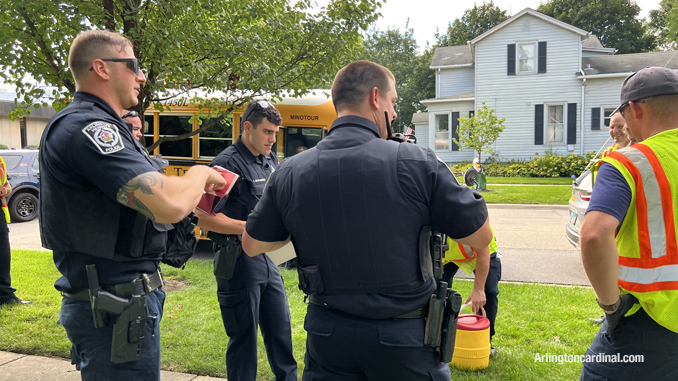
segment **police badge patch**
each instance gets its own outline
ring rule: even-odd
[[[109,123],[99,121],[90,124],[81,130],[95,145],[101,152],[103,154],[109,154],[117,152],[124,148],[124,144],[119,132],[117,126]]]

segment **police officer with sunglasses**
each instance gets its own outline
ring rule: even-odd
[[[140,88],[146,80],[134,55],[131,42],[119,34],[102,30],[91,30],[79,34],[72,43],[69,56],[69,67],[77,86],[72,103],[52,118],[45,129],[41,141],[41,178],[40,229],[43,246],[52,250],[56,267],[62,275],[54,285],[63,297],[59,320],[72,344],[72,361],[80,371],[83,380],[160,380],[160,344],[159,327],[165,297],[159,263],[167,252],[168,237],[164,224],[179,222],[195,208],[204,190],[223,188],[225,181],[217,172],[206,166],[195,166],[182,177],[168,177],[159,173],[144,149],[134,138],[128,125],[121,118],[124,109],[137,105]]]

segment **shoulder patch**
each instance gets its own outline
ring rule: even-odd
[[[109,154],[117,152],[124,148],[124,144],[121,136],[119,132],[118,127],[113,124],[101,121],[97,121],[90,124],[83,128],[82,131],[94,144],[99,149],[102,154]]]

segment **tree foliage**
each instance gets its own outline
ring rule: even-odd
[[[489,107],[483,102],[482,108],[478,109],[476,114],[468,119],[465,115],[459,118],[459,122],[458,133],[459,139],[452,139],[458,145],[460,150],[467,148],[472,149],[477,153],[479,161],[482,162],[481,157],[482,152],[493,154],[492,145],[503,131],[505,127],[503,124],[505,118],[497,119],[493,109]]]
[[[271,0],[255,2],[244,0],[193,0],[171,1],[139,0],[3,0],[0,4],[0,40],[7,43],[0,45],[0,79],[17,87],[17,101],[22,107],[16,109],[12,116],[21,116],[39,103],[60,109],[76,89],[67,66],[68,50],[73,39],[79,32],[90,29],[106,29],[119,32],[132,41],[135,54],[140,60],[148,81],[141,89],[137,110],[141,113],[151,104],[162,109],[161,101],[175,95],[187,93],[192,103],[205,105],[205,116],[218,117],[214,125],[257,94],[272,94],[275,98],[285,91],[292,95],[301,95],[321,83],[326,83],[340,67],[359,54],[361,46],[361,34],[377,16],[382,0],[333,0],[319,11],[312,11],[314,4],[311,0],[301,0],[291,3],[285,0]],[[47,92],[34,81],[55,89]]]
[[[584,30],[589,31],[596,35],[605,47],[617,48],[619,54],[646,52],[656,50],[656,37],[648,32],[648,27],[638,17],[641,8],[632,0],[550,0],[537,8],[538,11]]]
[[[658,45],[659,48],[665,50],[674,50],[678,49],[678,8],[677,10],[678,0],[662,0],[660,3],[660,8],[655,10],[650,10],[649,15],[650,20],[648,25],[650,33],[656,36]]]
[[[363,52],[360,58],[380,64],[391,70],[396,80],[396,89],[398,94],[397,111],[398,117],[393,123],[393,132],[402,132],[406,126],[413,126],[411,122],[413,113],[427,109],[418,101],[433,97],[435,93],[435,74],[429,67],[432,56],[432,50],[428,49],[422,54],[418,53],[418,46],[412,30],[406,23],[405,30],[401,32],[399,28],[388,28],[385,32],[374,28],[368,32],[363,43]]]
[[[475,4],[473,8],[466,10],[461,18],[457,19],[452,23],[448,23],[446,34],[440,34],[436,30],[435,37],[437,46],[444,46],[465,45],[466,43],[504,21],[509,17],[506,11],[499,8],[490,0],[488,4],[484,2],[479,6]]]

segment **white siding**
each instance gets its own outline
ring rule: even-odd
[[[608,129],[603,125],[600,130],[591,130],[592,122],[592,108],[604,106],[615,106],[619,105],[621,88],[625,77],[619,77],[617,78],[610,78],[588,79],[586,83],[585,106],[584,141],[584,152],[593,151],[598,151],[610,135]],[[607,144],[608,147],[614,143],[611,139]],[[601,125],[602,123],[603,115],[601,110]]]
[[[494,146],[495,153],[502,159],[518,158],[527,159],[534,157],[537,151],[541,156],[550,145],[534,145],[535,105],[549,103],[577,103],[577,140],[573,151],[568,151],[567,143],[551,145],[552,149],[561,154],[578,153],[580,140],[581,92],[581,81],[576,79],[580,66],[581,38],[574,33],[532,16],[526,15],[477,43],[475,56],[476,70],[476,108],[480,108],[484,102],[493,109],[499,118],[506,118],[505,129]],[[507,45],[530,41],[538,42],[547,41],[547,73],[507,75]],[[522,20],[530,18],[530,31],[524,31]],[[567,123],[565,129],[565,142],[567,134]]]
[[[417,144],[423,147],[429,147],[429,138],[428,134],[429,132],[429,128],[428,124],[415,124],[414,131],[415,129],[415,135],[417,139]]]
[[[447,102],[430,104],[428,108],[429,116],[429,125],[428,123],[426,146],[432,149],[440,159],[448,163],[454,163],[465,160],[472,160],[474,156],[474,151],[468,149],[457,151],[452,151],[451,148],[444,150],[436,150],[432,142],[434,142],[435,122],[435,115],[440,114],[448,114],[450,117],[450,127],[451,125],[451,112],[460,112],[459,116],[468,116],[470,111],[474,111],[474,105],[473,101],[459,101],[457,102]],[[419,144],[423,145],[424,140],[423,138]],[[417,134],[418,140],[420,135]]]
[[[16,117],[14,121],[10,120],[7,116],[0,116],[0,143],[5,145],[10,148],[21,149],[20,125],[20,119]]]
[[[437,97],[443,97],[460,94],[472,92],[475,90],[474,77],[474,67],[462,67],[464,68],[446,69],[441,69],[440,73],[438,94]]]

